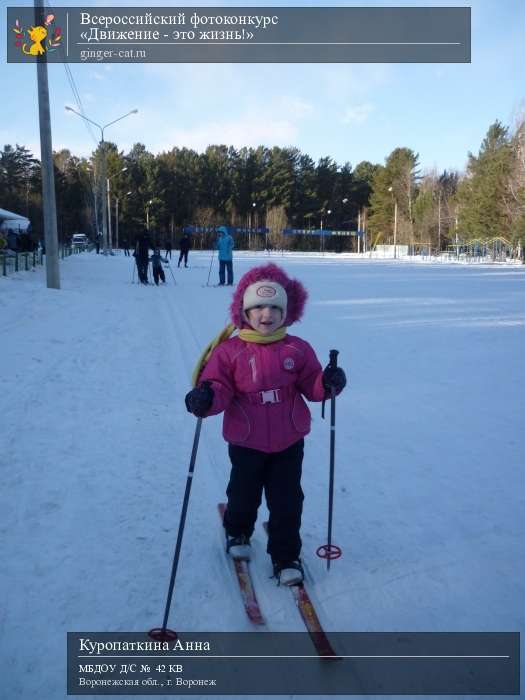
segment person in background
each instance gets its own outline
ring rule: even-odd
[[[219,286],[223,286],[225,283],[225,270],[227,273],[227,286],[233,286],[233,253],[234,243],[233,239],[225,226],[220,226],[217,230],[219,234],[216,244],[218,250],[219,268]]]
[[[165,257],[170,259],[171,261],[172,251],[172,247],[171,240],[166,240],[165,249]]]
[[[180,241],[179,247],[180,253],[178,263],[178,268],[184,259],[184,267],[188,267],[187,263],[188,261],[188,254],[191,247],[191,241],[190,236],[186,233],[184,233]]]
[[[148,285],[148,272],[149,250],[150,246],[149,235],[147,231],[144,231],[137,240],[133,256],[135,257],[139,282]]]
[[[125,237],[121,239],[121,244],[124,251],[124,255],[126,256],[130,256],[129,246],[127,237]]]

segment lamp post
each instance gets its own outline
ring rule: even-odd
[[[392,186],[388,188],[388,191],[392,193],[392,195],[394,202],[394,226],[393,235],[394,255],[394,259],[398,258],[397,257],[397,247],[396,243],[397,239],[397,222],[398,208],[397,199],[393,193],[393,188]]]
[[[252,202],[252,209],[250,212],[250,218],[249,239],[249,250],[251,250],[251,233],[254,226],[254,224],[256,217],[256,208],[257,204],[256,202]]]
[[[93,197],[94,216],[95,224],[95,242],[99,233],[98,210],[97,187],[97,181],[96,172],[94,166],[89,163],[86,166],[87,173],[89,173],[88,177],[89,179],[89,184],[91,188]]]
[[[112,254],[112,236],[111,213],[111,188],[110,190],[111,181],[115,176],[123,172],[127,171],[128,167],[124,167],[119,171],[120,172],[106,178],[107,202],[108,226],[108,232],[109,246],[110,254]],[[118,237],[117,239],[117,249],[118,247]]]
[[[119,198],[115,196],[115,211],[116,233],[116,247],[118,250],[119,246]],[[132,194],[132,191],[128,191],[124,196],[128,196]]]
[[[358,223],[358,236],[357,234],[358,254],[360,251],[360,246],[359,225],[359,221]],[[347,197],[346,197],[341,200],[343,205],[347,204],[349,200]],[[349,224],[351,220],[349,220],[341,222],[344,224]],[[344,211],[343,214],[344,216]],[[352,246],[353,248],[353,243]]]
[[[153,200],[149,200],[147,203],[146,208],[146,227],[149,233],[149,210],[150,206],[153,202]]]
[[[103,207],[102,205],[103,222],[104,254],[107,255],[110,244],[108,237],[108,225],[107,218],[108,212],[104,204],[107,199],[107,179],[106,175],[107,167],[107,156],[104,138],[104,132],[106,128],[110,126],[132,114],[138,113],[138,109],[134,109],[118,118],[104,125],[100,125],[77,111],[71,107],[65,106],[66,111],[72,112],[81,118],[97,127],[100,131],[101,136],[100,143],[102,154],[102,170],[101,177],[104,190],[102,197]]]
[[[324,240],[323,223],[323,219],[321,215],[320,225],[321,233],[321,239],[320,248],[324,256]],[[330,209],[326,211],[326,219],[332,213]]]

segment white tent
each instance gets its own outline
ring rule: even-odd
[[[11,232],[17,234],[26,232],[30,225],[29,219],[25,217],[7,210],[0,208],[0,232],[5,233]]]

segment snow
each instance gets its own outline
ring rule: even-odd
[[[319,403],[312,405],[313,429],[306,442],[304,473],[303,555],[311,582],[310,589],[325,628],[330,631],[523,631],[525,627],[523,420],[524,397],[525,271],[522,266],[419,264],[352,256],[272,254],[271,258],[305,283],[311,293],[304,320],[290,331],[310,341],[324,365],[331,347],[340,349],[339,364],[347,371],[349,386],[337,402],[336,486],[333,539],[344,551],[328,572],[314,550],[326,541],[329,440],[328,420],[321,420]],[[206,288],[211,253],[190,252],[190,269],[179,269],[173,261],[165,287],[131,285],[133,258],[82,253],[61,261],[61,290],[47,290],[43,268],[0,278],[2,338],[0,541],[1,563],[0,649],[2,688],[7,699],[66,697],[66,632],[143,631],[161,624],[195,425],[183,402],[197,354],[226,323],[231,288]],[[223,553],[216,504],[223,499],[229,469],[220,416],[204,421],[170,621],[174,629],[190,631],[246,631],[250,628]],[[255,586],[271,630],[304,630],[290,596],[272,583],[261,524],[255,534]],[[236,277],[269,257],[264,254],[237,254],[233,265]]]

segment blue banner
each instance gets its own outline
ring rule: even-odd
[[[360,230],[356,231],[324,229],[283,229],[282,233],[285,235],[296,235],[319,236],[363,236],[364,231]]]
[[[229,226],[222,226],[227,229],[227,230],[230,235],[241,234],[262,234],[264,235],[270,232],[269,228],[262,227],[256,228],[239,227]],[[188,225],[183,228],[183,232],[188,234],[199,233],[216,233],[219,226],[210,226]]]

